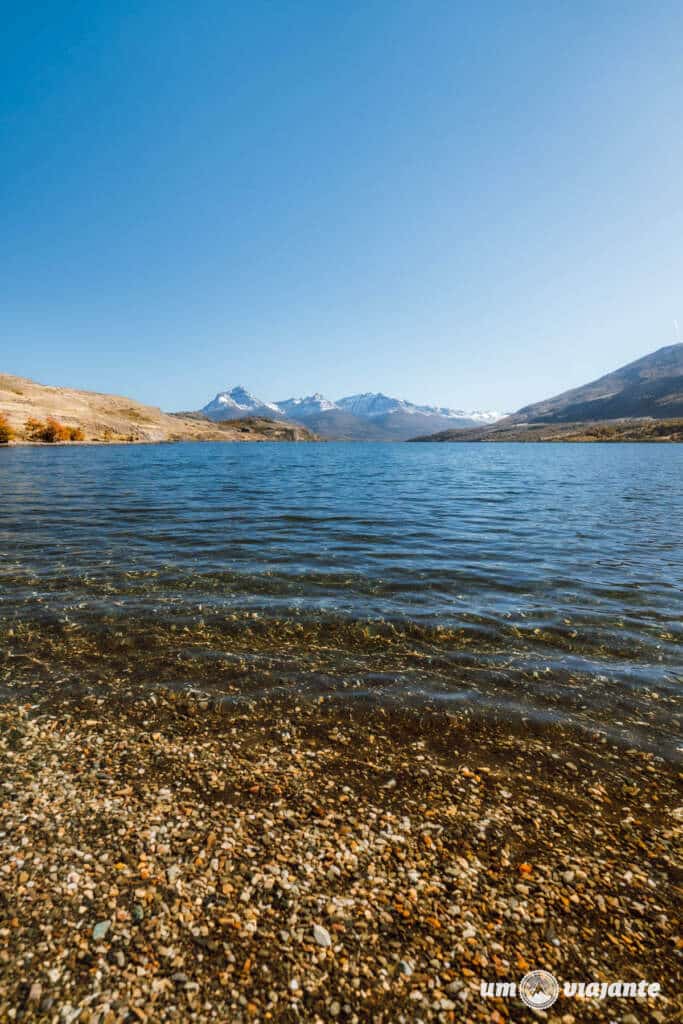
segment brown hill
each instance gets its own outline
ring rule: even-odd
[[[262,440],[315,440],[315,435],[305,428],[263,419],[234,420],[226,423],[213,423],[205,417],[195,414],[168,414],[155,407],[148,406],[126,397],[39,384],[26,378],[0,374],[0,412],[16,432],[18,440],[27,440],[26,422],[30,417],[43,421],[51,417],[68,427],[77,427],[82,430],[86,441],[114,442],[121,441],[151,442],[190,440],[257,441]]]
[[[637,441],[682,440],[683,410],[683,342],[657,350],[590,383],[528,406],[488,427],[459,430],[446,430],[439,433],[414,437],[415,441],[564,441],[633,440]]]
[[[573,423],[511,423],[509,419],[491,426],[474,429],[451,430],[431,435],[414,438],[417,442],[632,442],[683,442],[683,418],[659,419],[650,418],[597,421]]]
[[[554,397],[523,408],[509,418],[509,422],[574,422],[644,417],[667,418],[683,416],[683,342],[662,348],[616,370],[588,384],[572,389]]]

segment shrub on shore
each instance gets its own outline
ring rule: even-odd
[[[25,435],[28,440],[42,440],[41,436],[46,424],[34,417],[30,417],[26,420],[25,427]]]
[[[25,425],[25,433],[28,440],[52,443],[64,441],[83,441],[85,437],[82,428],[65,426],[53,417],[48,417],[45,422],[29,416]]]
[[[15,432],[9,423],[5,415],[0,414],[0,444],[6,444],[15,437]]]
[[[30,416],[24,425],[24,432],[26,435],[28,440],[33,441],[38,440],[38,435],[45,425],[45,424],[38,420],[34,416]]]
[[[53,443],[69,440],[69,429],[52,417],[48,417],[42,437],[43,440],[49,443]]]

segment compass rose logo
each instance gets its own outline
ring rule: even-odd
[[[559,985],[555,977],[545,970],[534,970],[523,977],[519,985],[518,993],[526,1005],[533,1009],[545,1009],[553,1005],[559,994]]]

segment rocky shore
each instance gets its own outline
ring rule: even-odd
[[[0,1020],[92,1024],[169,1021],[266,1022],[500,1022],[511,1020],[661,1022],[676,1018],[681,941],[676,935],[675,845],[683,814],[675,770],[654,755],[563,732],[536,735],[433,710],[386,707],[331,698],[257,698],[244,702],[159,687],[133,700],[113,692],[69,694],[27,703],[17,693],[0,706]],[[531,1013],[518,999],[482,998],[481,981],[515,981],[534,968],[546,968],[560,980],[660,982],[659,999],[569,999],[562,996],[549,1011]]]

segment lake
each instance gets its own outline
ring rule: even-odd
[[[378,701],[434,702],[536,728],[549,725],[601,733],[622,743],[676,756],[683,667],[683,449],[677,445],[463,444],[203,444],[0,449],[0,631],[4,640],[0,695],[24,687],[33,700],[49,687],[106,687],[108,678],[127,679],[132,690],[158,684],[214,690],[238,700],[270,689]]]

